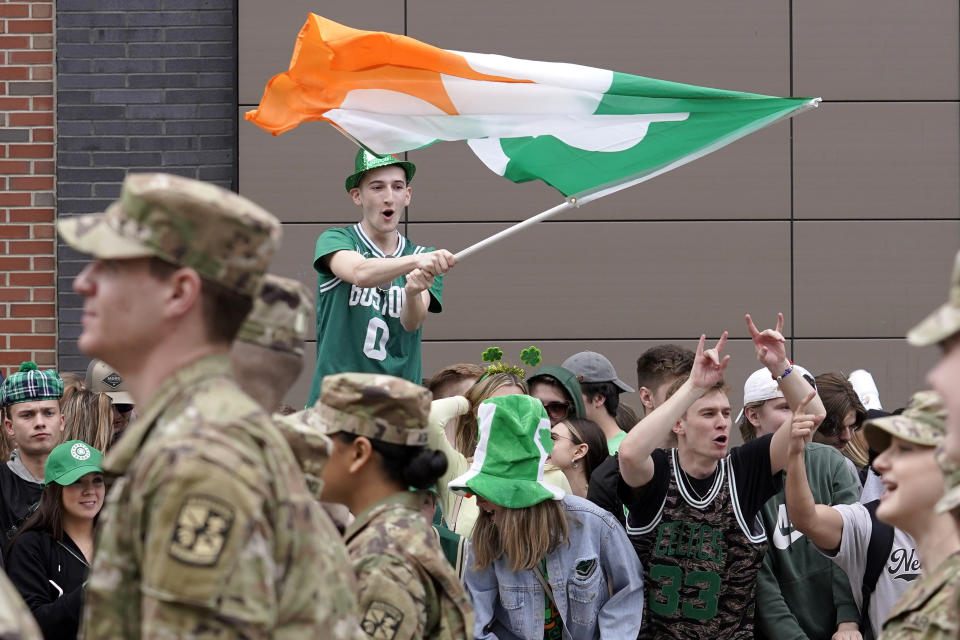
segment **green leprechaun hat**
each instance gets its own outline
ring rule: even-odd
[[[393,165],[398,165],[402,167],[405,173],[407,184],[411,183],[417,168],[412,162],[401,160],[392,155],[381,156],[362,148],[358,150],[355,158],[355,172],[345,179],[346,190],[349,192],[354,188],[358,187],[361,177],[365,172],[376,168]]]
[[[468,471],[448,484],[451,490],[467,494],[474,494],[502,507],[513,508],[529,507],[549,499],[558,500],[564,498],[564,491],[544,482],[544,464],[553,447],[549,419],[542,404],[538,399],[524,395],[510,395],[487,399],[478,406],[479,440],[472,464]]]

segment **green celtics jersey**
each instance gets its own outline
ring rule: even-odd
[[[318,274],[316,328],[317,332],[316,363],[308,404],[312,406],[319,397],[323,376],[344,372],[383,373],[403,378],[418,384],[422,383],[421,350],[421,328],[409,333],[402,327],[400,317],[405,298],[405,275],[395,278],[388,288],[362,288],[337,278],[324,264],[322,258],[340,250],[356,251],[366,258],[401,257],[434,250],[412,244],[401,234],[395,251],[387,257],[366,234],[358,223],[350,227],[329,229],[318,237],[313,265]],[[437,313],[441,310],[443,275],[436,277],[430,291],[429,311]]]

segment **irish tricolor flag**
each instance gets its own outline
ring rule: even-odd
[[[397,153],[424,147],[438,141],[464,140],[491,170],[515,182],[540,179],[582,203],[632,185],[703,156],[765,126],[818,104],[819,98],[783,98],[693,86],[571,64],[535,61],[441,49],[401,35],[353,29],[311,13],[298,37],[289,70],[270,79],[258,108],[245,114],[248,120],[277,135],[309,120],[325,120],[378,154]]]

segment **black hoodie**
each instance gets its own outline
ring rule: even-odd
[[[25,532],[17,537],[7,556],[7,574],[20,593],[36,619],[46,640],[63,638],[73,640],[77,637],[83,599],[83,584],[88,574],[88,566],[81,551],[65,533],[62,541],[55,540],[49,531],[33,529]]]

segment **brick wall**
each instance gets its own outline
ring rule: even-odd
[[[128,171],[161,171],[213,182],[228,188],[235,188],[237,115],[235,95],[236,53],[236,0],[61,0],[57,1],[57,203],[59,216],[103,211],[119,194],[122,181]],[[58,248],[59,366],[61,370],[83,372],[88,360],[77,349],[82,301],[71,289],[72,280],[86,263],[86,259],[61,243]]]
[[[53,1],[0,2],[0,373],[6,375],[24,360],[33,360],[42,365],[56,365],[56,344],[54,210],[54,57],[53,48],[54,18]]]

